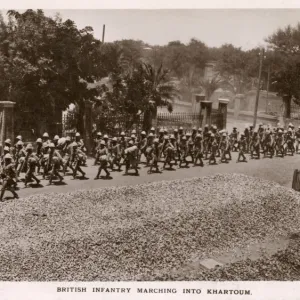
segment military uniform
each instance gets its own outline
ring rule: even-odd
[[[7,190],[11,191],[14,197],[15,198],[19,198],[15,190],[16,185],[17,181],[17,175],[14,164],[11,161],[11,156],[10,154],[6,154],[5,158],[5,163],[3,166],[1,170],[1,177],[3,182],[1,190],[0,201],[2,201],[4,196],[5,190]]]

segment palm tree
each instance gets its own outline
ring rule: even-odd
[[[211,79],[201,80],[200,82],[200,86],[203,91],[205,94],[205,98],[208,102],[209,101],[212,95],[216,90],[222,86],[223,81],[220,79],[216,77],[214,77]]]
[[[148,103],[144,111],[144,125],[143,123],[144,130],[149,130],[152,124],[152,119],[157,117],[157,108],[160,106],[166,106],[171,113],[173,109],[173,102],[175,98],[179,96],[178,90],[176,86],[170,81],[168,76],[169,70],[163,68],[162,64],[157,69],[148,63],[143,63],[142,65],[145,87],[148,92]]]

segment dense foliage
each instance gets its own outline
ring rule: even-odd
[[[237,93],[243,93],[257,87],[257,80],[259,61],[259,48],[245,51],[230,44],[225,44],[218,48],[210,48],[201,41],[193,38],[186,45],[179,41],[171,41],[165,46],[151,46],[139,40],[123,40],[103,44],[93,36],[93,29],[88,26],[80,30],[72,20],[62,20],[59,15],[53,18],[46,16],[42,10],[28,10],[22,13],[10,9],[5,20],[1,15],[0,22],[0,93],[1,99],[16,102],[17,130],[26,126],[38,131],[51,127],[52,122],[59,122],[60,112],[68,107],[70,103],[75,103],[77,116],[77,129],[82,132],[85,100],[94,102],[95,112],[102,114],[126,114],[131,121],[139,114],[144,113],[146,117],[145,130],[149,125],[149,121],[155,114],[158,106],[165,105],[172,111],[171,101],[176,97],[185,101],[191,101],[193,93],[203,92],[208,96],[217,88],[226,82],[226,87]],[[299,103],[300,53],[300,25],[280,29],[267,39],[269,46],[264,59],[262,77],[262,89],[267,87],[268,71],[271,78],[269,90],[278,92],[284,99],[286,106],[286,116],[289,116],[292,99]],[[215,61],[218,78],[208,81],[203,80],[205,63]],[[108,78],[108,84],[99,84],[103,78]]]

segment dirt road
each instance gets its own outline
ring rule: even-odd
[[[258,160],[249,160],[248,163],[236,163],[237,153],[233,153],[233,159],[227,164],[222,164],[200,167],[195,167],[176,169],[172,171],[166,170],[161,174],[147,174],[148,168],[141,164],[140,176],[124,176],[124,172],[111,172],[112,179],[105,179],[93,180],[97,172],[97,167],[92,166],[93,160],[88,160],[88,167],[84,168],[88,178],[83,180],[78,178],[74,180],[71,176],[66,176],[63,185],[54,184],[47,187],[48,181],[42,179],[41,186],[24,188],[22,181],[19,185],[20,189],[18,192],[21,198],[34,194],[43,193],[64,193],[80,189],[91,189],[100,188],[106,186],[114,186],[133,185],[150,182],[165,180],[170,180],[212,175],[218,173],[240,173],[269,180],[274,181],[284,186],[291,187],[293,172],[295,168],[300,168],[300,155],[290,156],[283,158],[266,158]],[[10,196],[9,191],[4,196]]]

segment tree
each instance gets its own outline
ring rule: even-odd
[[[229,83],[230,83],[233,88],[235,93],[240,94],[244,93],[250,90],[254,85],[254,79],[257,75],[256,73],[258,69],[259,61],[259,50],[257,49],[245,52],[240,48],[235,47],[231,44],[226,44],[221,46],[218,54],[214,49],[215,55],[218,59],[216,68],[222,78]]]
[[[156,70],[152,65],[148,64],[142,64],[143,71],[144,85],[146,90],[147,98],[147,102],[145,108],[143,109],[144,113],[144,122],[143,126],[145,130],[149,130],[151,126],[152,119],[156,117],[157,113],[157,108],[160,106],[167,106],[168,110],[171,112],[173,108],[172,104],[174,99],[178,96],[178,90],[175,86],[170,80],[168,76],[170,70],[164,69],[162,65]]]
[[[269,43],[270,48],[273,52],[272,75],[271,77],[273,86],[278,93],[283,99],[285,110],[285,117],[290,118],[291,112],[291,108],[292,98],[296,103],[300,103],[300,23],[294,27],[288,26],[283,29],[279,29],[265,40]]]
[[[76,103],[79,108],[78,130],[83,131],[83,121],[84,101],[93,100],[99,92],[95,89],[88,89],[86,84],[104,76],[101,66],[100,42],[93,37],[93,31],[91,27],[86,27],[79,31],[74,22],[70,20],[63,21],[58,15],[54,18],[46,17],[42,10],[27,10],[23,14],[11,9],[8,13],[8,22],[1,21],[2,31],[0,35],[0,42],[1,56],[0,63],[5,74],[6,87],[0,86],[0,93],[7,99],[16,102],[17,126],[22,129],[22,119],[27,119],[31,115],[31,124],[38,133],[42,128],[42,124],[49,128],[53,119],[71,103]]]
[[[201,80],[200,82],[200,86],[203,91],[204,91],[206,100],[209,101],[211,97],[216,90],[221,87],[222,83],[223,83],[222,80],[216,77],[211,78],[213,79]]]

